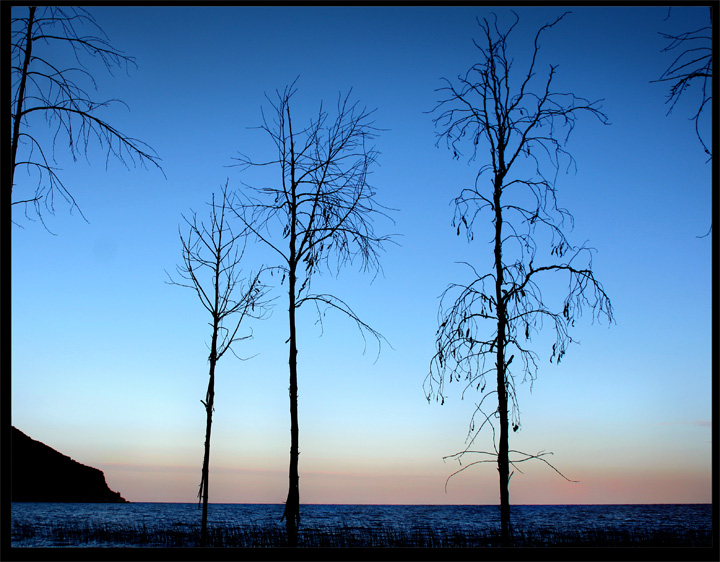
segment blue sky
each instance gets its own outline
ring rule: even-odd
[[[335,293],[389,340],[378,358],[344,317],[327,315],[322,336],[311,309],[299,313],[300,485],[302,503],[497,503],[497,468],[482,464],[444,483],[459,466],[441,458],[461,450],[477,396],[450,394],[444,406],[426,401],[422,386],[433,353],[439,297],[447,284],[463,280],[462,259],[490,267],[490,231],[469,244],[453,230],[451,199],[472,182],[478,165],[453,160],[448,150],[436,147],[432,115],[443,76],[452,79],[478,60],[471,39],[480,37],[475,17],[490,16],[490,7],[128,7],[89,8],[114,46],[137,58],[138,68],[112,76],[88,62],[98,83],[97,99],[119,98],[129,105],[106,108],[101,115],[125,133],[147,142],[161,155],[163,170],[126,169],[93,144],[86,160],[73,163],[60,140],[56,154],[59,168],[89,223],[58,201],[56,216],[44,215],[52,234],[14,208],[12,219],[12,422],[17,428],[82,462],[104,470],[109,486],[131,501],[195,501],[200,478],[207,378],[208,317],[193,293],[164,283],[181,258],[178,231],[182,213],[201,212],[214,189],[276,179],[278,175],[242,174],[230,165],[239,151],[261,160],[272,155],[258,126],[265,97],[299,77],[295,118],[305,120],[352,87],[353,99],[376,111],[378,163],[371,177],[381,203],[399,210],[377,230],[399,235],[382,256],[383,275],[373,279],[352,270],[314,280],[318,290]],[[554,451],[553,464],[580,484],[566,483],[542,463],[526,463],[511,484],[511,503],[687,503],[711,501],[711,237],[699,238],[711,223],[711,170],[688,118],[696,100],[692,90],[667,118],[666,86],[652,83],[672,61],[659,34],[706,26],[707,7],[667,8],[579,7],[542,39],[539,70],[557,63],[557,88],[602,101],[611,126],[581,117],[567,147],[577,162],[577,173],[559,174],[559,202],[576,217],[571,240],[597,247],[593,268],[613,302],[617,323],[611,327],[580,321],[572,335],[579,341],[558,365],[548,363],[549,349],[537,349],[543,360],[535,386],[518,385],[523,430],[512,435],[511,449]],[[211,459],[210,502],[283,502],[286,496],[289,436],[286,305],[281,287],[272,318],[252,324],[255,338],[236,347],[245,362],[226,355],[219,364]],[[522,69],[536,29],[565,11],[556,7],[516,7],[521,22],[511,38],[517,69]],[[273,257],[254,247],[248,254],[248,270]],[[35,186],[23,171],[16,175],[17,191]],[[502,25],[512,21],[507,6],[495,9]],[[51,138],[41,120],[32,131],[47,142]]]

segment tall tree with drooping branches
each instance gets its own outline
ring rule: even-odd
[[[434,120],[438,138],[458,159],[467,154],[470,162],[481,160],[473,185],[462,188],[454,203],[453,227],[476,247],[478,240],[490,240],[490,248],[482,244],[467,263],[468,281],[449,285],[441,297],[435,352],[424,385],[427,398],[444,402],[448,390],[445,383],[460,382],[482,394],[472,417],[465,450],[450,456],[460,461],[467,455],[475,457],[454,474],[480,463],[495,462],[499,472],[501,535],[504,542],[510,537],[510,467],[537,458],[551,466],[542,453],[530,454],[509,448],[509,430],[520,430],[520,413],[516,393],[516,377],[532,382],[537,377],[539,356],[531,347],[532,337],[547,324],[556,337],[550,352],[550,361],[560,361],[573,341],[570,330],[586,308],[594,318],[614,319],[611,302],[592,270],[592,247],[572,245],[567,235],[574,217],[558,204],[556,185],[559,168],[575,164],[564,146],[580,114],[608,122],[598,103],[554,89],[555,66],[541,68],[538,61],[541,37],[566,17],[567,13],[538,29],[523,72],[508,54],[508,41],[520,18],[515,13],[515,22],[502,32],[495,17],[478,21],[482,38],[475,44],[479,61],[454,81],[445,79]],[[557,287],[566,282],[566,295],[557,301],[544,298],[541,287]],[[474,446],[480,432],[488,427],[492,432],[492,450],[481,450]]]

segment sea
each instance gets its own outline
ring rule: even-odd
[[[98,546],[91,543],[74,541],[73,533],[61,531],[80,527],[109,530],[142,528],[147,535],[174,530],[187,532],[199,529],[201,512],[197,503],[136,503],[114,504],[13,502],[11,506],[11,547]],[[613,531],[669,531],[677,534],[697,532],[710,534],[712,530],[712,504],[644,504],[640,505],[512,505],[512,527],[531,533],[560,533],[585,528]],[[369,530],[380,528],[399,533],[422,529],[432,529],[437,533],[463,533],[478,534],[498,532],[500,527],[499,507],[493,505],[318,505],[301,505],[301,527],[322,530],[344,529]],[[280,533],[285,528],[282,520],[283,504],[209,504],[208,526],[215,528],[249,528]],[[101,546],[118,547],[134,545],[123,544],[124,533],[105,532],[110,537]],[[58,532],[63,540],[58,543]]]

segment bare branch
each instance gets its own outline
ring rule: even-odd
[[[694,30],[676,34],[660,32],[659,35],[668,42],[661,52],[674,52],[678,53],[658,79],[650,81],[653,83],[669,83],[670,87],[667,96],[666,103],[668,107],[667,116],[671,113],[679,101],[690,88],[697,84],[700,97],[697,111],[689,118],[694,122],[696,135],[704,151],[708,156],[708,161],[712,160],[712,153],[700,130],[700,122],[706,107],[712,99],[712,26],[708,25]],[[712,25],[712,7],[709,7],[710,22]]]
[[[497,462],[497,451],[493,452],[473,450],[467,449],[459,453],[443,457],[443,459],[447,459],[454,458],[459,461],[459,457],[465,454],[476,454],[489,456],[489,458],[473,461],[463,466],[448,476],[445,483],[445,491],[447,494],[447,485],[452,478],[471,467],[482,463]],[[552,452],[545,452],[541,451],[536,454],[531,454],[511,449],[508,453],[516,453],[524,456],[524,458],[514,458],[509,460],[510,465],[514,466],[518,471],[522,472],[517,468],[517,464],[531,460],[539,460],[546,464],[565,480],[572,483],[579,483],[579,481],[570,479],[561,472],[551,463],[543,457],[547,455],[552,455]]]
[[[88,92],[77,80],[85,80],[94,89],[98,89],[92,74],[85,65],[85,59],[98,59],[109,73],[115,68],[124,68],[127,73],[130,66],[136,66],[135,59],[112,47],[104,33],[92,16],[82,8],[30,7],[27,18],[14,18],[11,23],[12,34],[11,47],[11,95],[12,113],[11,171],[10,192],[14,192],[17,186],[15,172],[19,166],[24,166],[30,175],[36,174],[38,183],[34,198],[21,197],[11,203],[25,205],[27,215],[28,204],[32,203],[33,211],[42,221],[43,201],[45,210],[54,215],[54,194],[60,193],[72,210],[79,208],[75,199],[60,179],[37,139],[27,131],[39,121],[35,117],[42,117],[53,131],[52,158],[54,162],[57,139],[64,138],[74,162],[81,153],[88,159],[90,147],[95,141],[106,154],[106,168],[112,156],[127,167],[139,165],[144,168],[150,163],[163,173],[158,156],[147,144],[123,133],[99,116],[100,110],[116,103],[125,104],[119,100],[94,101]],[[70,47],[79,66],[62,68],[52,62],[53,53],[64,47]],[[97,35],[81,33],[81,28],[92,30]],[[32,157],[37,150],[39,159]],[[28,155],[19,156],[22,151]]]
[[[217,344],[211,354],[216,362],[235,342],[249,337],[237,335],[244,318],[263,319],[269,312],[270,301],[266,297],[270,288],[261,282],[261,276],[268,268],[264,267],[247,278],[242,278],[241,266],[247,242],[247,235],[244,231],[238,234],[234,233],[227,219],[230,195],[227,182],[220,193],[220,201],[216,202],[214,192],[210,206],[210,224],[198,220],[197,213],[193,212],[192,218],[182,217],[188,229],[185,236],[180,228],[179,235],[182,247],[182,264],[177,266],[176,279],[166,272],[169,284],[191,289],[195,291],[202,305],[211,315],[213,330],[213,339]],[[232,317],[236,318],[226,327],[226,321]]]

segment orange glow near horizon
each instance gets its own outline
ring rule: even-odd
[[[511,482],[510,495],[512,504],[632,504],[711,503],[712,483],[710,473],[681,473],[669,470],[659,470],[655,472],[583,470],[573,473],[581,482],[575,483],[567,482],[555,473],[516,474]],[[303,504],[462,504],[494,505],[498,502],[497,482],[491,471],[452,479],[445,494],[444,485],[449,471],[425,475],[416,474],[352,473],[337,471],[301,471],[301,495]],[[108,485],[130,502],[169,502],[191,503],[195,501],[200,479],[200,468],[108,464],[103,467]],[[212,503],[284,503],[288,475],[280,470],[218,468],[211,468],[210,495]]]

